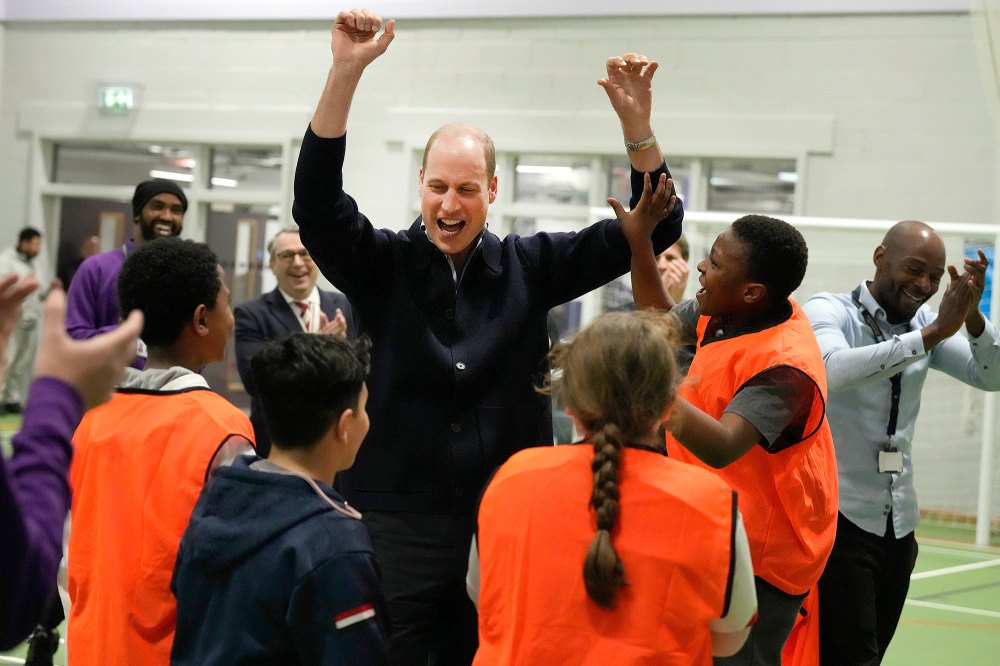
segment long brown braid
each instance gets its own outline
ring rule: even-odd
[[[593,438],[593,491],[589,502],[596,515],[596,532],[583,563],[584,584],[589,597],[602,607],[612,607],[619,591],[627,585],[624,565],[614,546],[612,534],[620,513],[620,466],[623,446],[650,437],[674,396],[677,379],[674,359],[676,334],[673,319],[664,313],[643,311],[611,313],[598,317],[571,341],[557,345],[551,353],[552,372],[545,390],[568,406]]]
[[[592,468],[595,479],[590,503],[596,513],[597,532],[588,549],[583,566],[584,583],[589,597],[601,606],[612,607],[619,589],[627,585],[624,574],[624,566],[613,544],[611,531],[618,519],[620,508],[620,491],[619,486],[621,450],[623,446],[618,428],[611,424],[607,424],[594,436]]]

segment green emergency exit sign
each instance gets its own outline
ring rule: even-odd
[[[98,108],[104,112],[113,113],[126,113],[130,111],[134,108],[135,98],[133,86],[101,86],[98,90]]]

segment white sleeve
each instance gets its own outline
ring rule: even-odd
[[[751,562],[748,541],[741,515],[737,511],[736,516],[734,547],[734,571],[729,606],[725,615],[712,621],[709,626],[711,633],[713,655],[722,657],[734,655],[744,644],[750,632],[757,610],[757,602],[754,575]]]
[[[478,600],[480,588],[480,572],[478,552],[476,537],[474,535],[471,543],[468,568],[466,580],[466,586],[468,595],[478,610]]]

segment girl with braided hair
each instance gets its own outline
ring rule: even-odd
[[[480,499],[477,534],[470,553],[469,591],[479,610],[479,647],[474,664],[710,664],[713,655],[733,654],[743,644],[756,607],[748,547],[732,490],[711,473],[666,458],[660,427],[669,415],[677,385],[672,324],[667,315],[647,311],[603,314],[569,342],[556,345],[551,354],[552,373],[545,389],[566,406],[583,438],[577,445],[532,448],[519,451],[498,469]]]

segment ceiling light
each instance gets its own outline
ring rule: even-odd
[[[193,182],[193,175],[189,174],[158,170],[150,170],[149,175],[154,178],[159,178],[173,180],[183,182]]]

